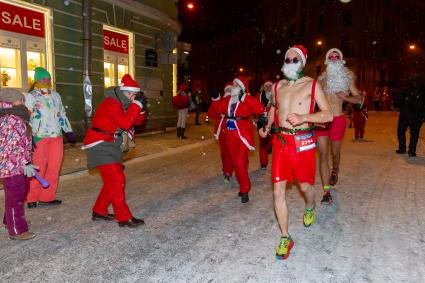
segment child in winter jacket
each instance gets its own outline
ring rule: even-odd
[[[29,118],[29,113],[24,104],[24,97],[22,93],[15,89],[8,88],[0,90],[0,178],[2,179],[5,193],[5,202],[3,222],[7,228],[11,239],[20,240],[25,240],[33,238],[36,235],[28,230],[28,225],[25,219],[24,212],[24,204],[29,188],[29,178],[35,176],[35,168],[31,163],[31,152],[32,146],[30,129],[28,124]]]

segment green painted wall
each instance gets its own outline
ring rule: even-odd
[[[155,49],[155,39],[159,34],[172,30],[165,23],[149,18],[101,0],[92,0],[92,72],[93,94],[93,105],[95,109],[103,99],[104,84],[103,57],[103,42],[102,25],[105,24],[134,32],[135,38],[135,66],[136,77],[159,79],[163,81],[164,96],[158,96],[150,99],[149,117],[145,126],[145,130],[163,128],[175,125],[176,113],[171,104],[172,90],[172,66],[159,64],[157,68],[145,67],[144,56],[146,49]],[[82,42],[82,0],[27,0],[25,1],[53,8],[53,28],[56,89],[60,93],[75,132],[82,138],[85,132],[84,117],[84,104],[82,88],[82,67],[83,63]],[[138,0],[136,1],[161,11],[172,19],[177,19],[177,7],[173,1],[155,0]]]

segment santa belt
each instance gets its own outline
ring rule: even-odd
[[[281,133],[293,135],[298,133],[307,132],[308,132],[314,129],[315,127],[314,125],[307,128],[289,129],[290,128],[280,127],[275,127],[271,129],[271,132],[274,133]]]
[[[114,133],[107,132],[101,129],[95,127],[91,127],[91,129],[97,132],[99,132],[113,137],[118,136],[122,136],[122,133],[118,132],[114,132]]]
[[[239,120],[247,120],[250,118],[246,116],[232,116],[224,115],[224,119],[225,118],[238,121]]]

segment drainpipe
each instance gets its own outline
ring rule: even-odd
[[[86,129],[91,128],[92,110],[92,95],[91,68],[91,46],[92,42],[91,37],[91,18],[92,14],[91,5],[91,0],[83,0],[82,12],[83,14],[83,77],[83,84],[84,104],[85,114],[84,118]]]

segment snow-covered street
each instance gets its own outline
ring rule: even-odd
[[[335,203],[331,206],[320,206],[321,193],[319,177],[316,178],[316,222],[311,228],[304,228],[302,221],[304,203],[296,186],[287,191],[290,214],[289,228],[295,244],[290,257],[285,261],[275,260],[275,251],[280,235],[273,209],[270,171],[259,171],[258,151],[251,155],[250,168],[252,187],[249,204],[241,204],[235,179],[229,186],[223,183],[217,143],[207,141],[201,145],[177,149],[161,156],[128,162],[126,166],[128,203],[134,215],[145,218],[146,226],[137,229],[121,228],[115,223],[91,222],[91,208],[101,186],[100,175],[83,173],[62,178],[58,196],[64,203],[59,207],[27,209],[25,214],[32,223],[30,229],[37,234],[37,238],[22,242],[9,240],[5,229],[0,238],[0,282],[257,282],[425,282],[425,143],[420,139],[416,159],[395,154],[397,113],[372,113],[366,127],[366,143],[352,142],[354,129],[348,129],[344,141],[339,181],[334,190]],[[2,195],[0,199],[2,214],[4,200]]]

